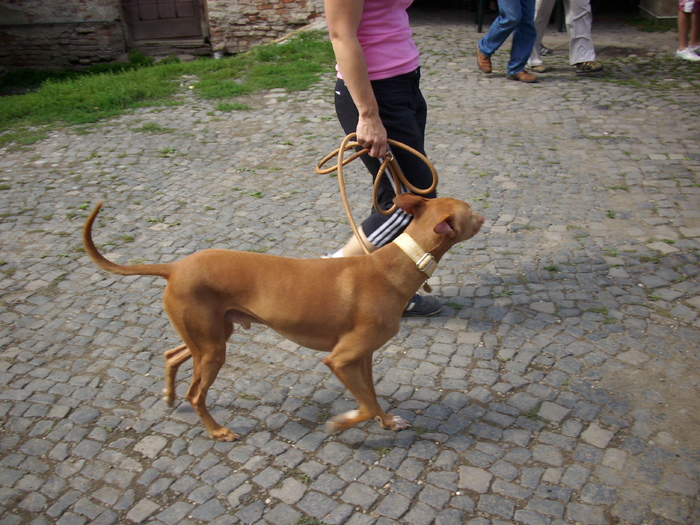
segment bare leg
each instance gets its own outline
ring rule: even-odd
[[[366,254],[356,236],[352,235],[342,249],[342,253],[343,257]],[[361,228],[359,228],[360,235],[365,245],[371,253],[378,248],[370,243]]]
[[[691,17],[690,38],[689,42],[689,46],[697,46],[700,42],[700,11],[692,13]]]
[[[688,33],[690,28],[691,22],[691,14],[680,11],[678,13],[678,28],[679,44],[678,49],[681,50],[688,48]]]

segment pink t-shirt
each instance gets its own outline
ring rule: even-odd
[[[357,32],[358,39],[364,52],[370,80],[379,80],[411,72],[419,67],[419,52],[412,38],[412,31],[409,25],[409,18],[406,10],[412,4],[413,0],[365,0],[361,19]]]

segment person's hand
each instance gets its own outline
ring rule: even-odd
[[[381,121],[378,117],[372,118],[364,118],[360,116],[358,123],[356,132],[357,136],[356,141],[364,148],[369,148],[369,155],[373,157],[382,158],[386,155],[387,147],[387,132]]]

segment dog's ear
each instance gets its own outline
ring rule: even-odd
[[[451,215],[450,215],[443,218],[437,225],[434,229],[434,233],[442,235],[449,235],[452,239],[457,235],[457,231],[454,228],[453,223],[454,225],[453,219]]]
[[[421,211],[428,199],[409,193],[404,193],[394,197],[393,202],[395,203],[405,212],[412,215],[416,215]]]

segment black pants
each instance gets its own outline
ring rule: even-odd
[[[427,107],[419,87],[420,70],[402,75],[371,82],[379,108],[380,116],[389,138],[403,143],[424,154],[424,141],[427,113]],[[392,241],[405,229],[412,217],[399,209],[389,216],[382,215],[373,208],[369,217],[362,222],[362,229],[372,245],[380,247]],[[429,188],[433,181],[432,173],[421,159],[402,149],[391,150],[410,184],[422,189]],[[356,107],[344,82],[339,79],[335,91],[335,105],[338,118],[346,134],[356,132],[359,115]],[[378,201],[382,209],[387,209],[392,205],[392,201],[396,194],[389,177],[384,176],[378,189]],[[374,180],[381,164],[381,160],[365,154],[361,158]],[[434,198],[437,192],[433,191],[425,197]]]

